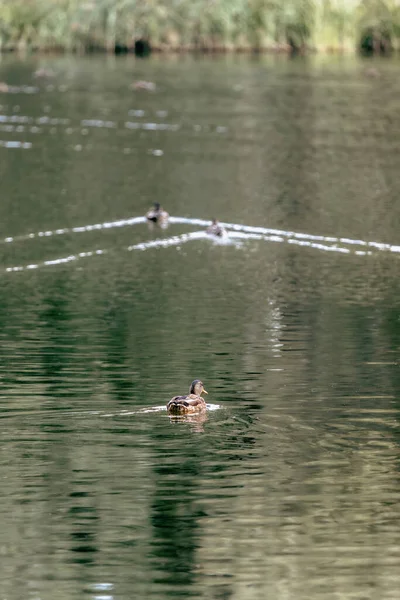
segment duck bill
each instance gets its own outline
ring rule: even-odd
[[[208,393],[204,388],[203,386],[202,393],[203,393],[207,395]]]

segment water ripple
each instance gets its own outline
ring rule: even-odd
[[[255,226],[251,226],[226,222],[221,222],[222,226],[234,232],[240,232],[258,234],[262,237],[257,239],[267,239],[271,241],[283,241],[287,239],[289,243],[297,243],[300,245],[311,245],[304,242],[326,242],[335,245],[330,247],[323,243],[320,247],[316,244],[311,246],[317,248],[335,250],[346,253],[351,250],[336,245],[339,244],[352,246],[357,245],[366,248],[373,248],[398,253],[400,252],[400,245],[394,245],[372,241],[367,241],[348,238],[319,235]],[[68,233],[80,233],[113,228],[130,226],[147,222],[144,216],[126,218],[102,223],[79,226],[68,228],[59,228],[53,231],[44,231],[11,237],[7,237],[0,241],[8,243],[38,237],[67,234]],[[212,224],[210,220],[195,218],[175,217],[171,216],[169,219],[169,224],[179,224],[198,225],[206,227]],[[357,255],[370,254],[370,252],[356,251]],[[251,235],[246,238],[250,239]]]
[[[279,243],[286,243],[323,251],[360,256],[372,255],[378,251],[383,251],[395,253],[400,253],[400,246],[347,238],[318,235],[224,222],[220,224],[230,232],[226,239],[208,235],[204,230],[191,232],[165,238],[159,238],[134,244],[124,248],[129,251],[144,250],[160,247],[179,246],[190,241],[201,240],[208,240],[219,245],[232,245],[238,248],[242,247],[243,241],[258,240]],[[145,223],[147,218],[140,216],[69,228],[61,228],[5,238],[1,241],[8,244],[21,241],[67,234],[83,233],[136,225]],[[21,266],[10,266],[5,268],[5,272],[13,272],[36,269],[40,267],[59,265],[98,255],[106,254],[110,250],[104,249],[96,249],[45,261]],[[206,226],[210,225],[211,221],[197,218],[170,217],[169,224],[182,224]],[[361,249],[354,249],[358,245]]]
[[[32,143],[28,142],[23,142],[11,140],[0,140],[0,146],[6,148],[12,148],[10,149],[17,148],[28,149],[32,148]]]

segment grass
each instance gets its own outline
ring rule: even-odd
[[[228,49],[301,49],[306,47],[320,49],[356,49],[368,35],[374,48],[378,47],[381,40],[386,40],[388,45],[397,47],[400,34],[400,0],[0,0],[0,48],[4,50],[25,48],[38,49],[61,49],[69,51],[86,51],[92,49],[114,50],[116,45],[132,47],[135,39],[147,39],[153,47],[161,49],[201,49],[205,50]]]

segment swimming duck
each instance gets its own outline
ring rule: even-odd
[[[41,78],[51,78],[55,76],[55,72],[50,68],[49,68],[42,67],[37,69],[34,73],[34,77]]]
[[[202,393],[208,393],[204,388],[203,384],[200,380],[196,379],[191,384],[188,395],[178,396],[173,397],[167,404],[167,409],[169,413],[175,415],[197,413],[202,412],[206,410],[206,403],[201,396]]]
[[[152,209],[149,210],[146,215],[147,220],[155,223],[164,224],[168,221],[169,215],[166,211],[164,211],[160,204],[161,203],[155,202]]]
[[[374,67],[369,67],[364,70],[363,73],[365,76],[375,78],[379,78],[381,75],[380,71]]]
[[[155,91],[156,89],[156,84],[153,82],[142,80],[137,80],[131,84],[131,89],[142,90],[151,91]]]
[[[210,235],[213,235],[219,237],[225,237],[228,235],[227,232],[224,227],[220,225],[218,220],[217,219],[213,219],[211,225],[206,229],[206,233]]]

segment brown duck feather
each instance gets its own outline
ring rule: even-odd
[[[181,414],[196,413],[205,411],[207,407],[206,403],[200,394],[204,392],[207,393],[204,389],[202,382],[198,380],[194,380],[191,385],[188,395],[175,396],[167,403],[167,410],[172,414]],[[197,392],[197,390],[201,390],[197,393],[192,393],[193,391]]]

